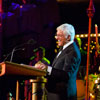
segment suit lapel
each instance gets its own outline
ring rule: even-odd
[[[52,66],[54,66],[57,60],[62,56],[63,56],[63,54],[65,50],[62,50],[61,54],[57,57],[57,55],[55,58],[52,64]]]
[[[70,51],[73,46],[72,45],[74,44],[69,45],[66,49],[65,47],[64,51],[63,49],[60,55],[58,57],[56,56],[52,64],[53,68],[56,63],[56,60],[57,62],[59,58],[60,59],[64,54],[65,56],[65,52],[70,52]]]
[[[54,64],[57,60],[59,56],[57,54],[53,61],[52,66],[54,65]],[[58,54],[59,53],[61,50],[62,52],[63,47],[61,47],[60,46]]]
[[[54,65],[57,60],[57,55],[53,61],[52,66],[54,66]]]

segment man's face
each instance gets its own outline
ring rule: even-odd
[[[65,35],[61,30],[57,30],[56,37],[55,37],[57,41],[58,45],[58,46],[62,46],[66,43],[66,39]]]

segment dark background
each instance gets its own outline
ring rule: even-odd
[[[2,23],[1,42],[0,40],[1,47],[0,45],[1,62],[5,60],[6,57],[7,57],[6,61],[7,60],[10,60],[10,58],[12,50],[17,46],[17,49],[21,48],[25,48],[25,50],[17,50],[14,52],[13,61],[14,62],[20,63],[24,63],[28,64],[29,62],[29,58],[34,55],[33,51],[34,49],[39,47],[42,46],[46,49],[46,57],[52,62],[53,59],[55,55],[54,49],[56,48],[56,44],[55,41],[54,36],[56,32],[56,27],[61,24],[65,23],[69,23],[75,26],[76,34],[83,34],[88,33],[88,22],[87,9],[89,5],[89,0],[80,1],[78,0],[74,0],[70,1],[64,0],[63,2],[59,2],[55,0],[26,0],[26,4],[23,3],[22,0],[16,2],[16,0],[3,0],[3,6]],[[100,22],[100,16],[99,11],[100,7],[99,4],[100,4],[99,0],[94,0],[95,13],[92,19],[92,33],[94,33],[95,32],[94,27],[95,29],[94,25],[97,24],[99,28]],[[31,45],[27,44],[27,43],[30,40],[34,41],[36,42]],[[9,54],[8,58],[7,56]],[[20,6],[22,5],[23,7]]]

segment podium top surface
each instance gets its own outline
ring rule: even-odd
[[[41,70],[34,68],[34,66],[27,65],[21,64],[19,64],[11,62],[5,61],[7,62],[4,62],[0,63],[0,76],[6,75],[10,75],[23,76],[46,76],[46,71]]]

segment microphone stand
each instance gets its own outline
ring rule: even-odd
[[[12,58],[10,58],[10,62],[12,60],[13,56],[12,52],[10,52],[10,53],[6,55],[5,60],[4,58],[3,62],[7,60],[6,59],[10,56],[8,55],[12,55]],[[21,48],[14,50],[14,52],[13,53],[18,50],[25,50],[25,48]]]
[[[10,62],[12,62],[13,55],[15,50],[15,48],[12,50]]]
[[[15,51],[18,50],[23,49],[21,48],[17,49],[17,48],[25,45],[25,44],[29,44],[28,43],[24,43],[24,44],[19,45],[13,48],[12,53],[11,51],[11,55],[10,62],[12,62],[13,56]]]
[[[11,55],[10,62],[12,62],[13,56],[15,51],[20,49],[22,48],[16,49],[17,48],[23,46],[26,44],[31,44],[31,45],[36,43],[36,41],[32,39],[31,39],[29,40],[28,41],[28,42],[17,46],[13,48],[12,53],[11,51]]]

